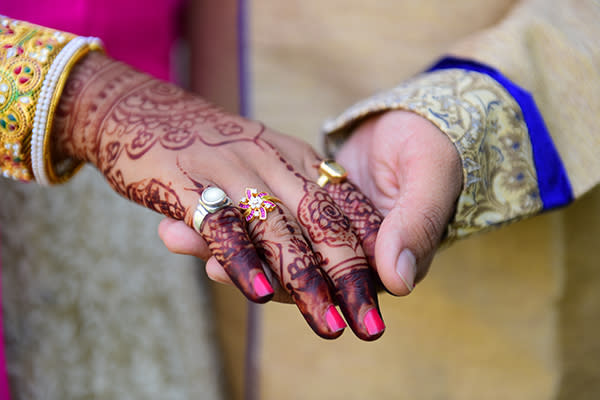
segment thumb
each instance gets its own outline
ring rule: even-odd
[[[396,134],[404,137],[398,138],[402,145],[398,146],[397,157],[395,161],[399,190],[393,205],[383,222],[377,236],[375,249],[378,273],[383,283],[390,292],[397,295],[406,295],[412,291],[415,284],[425,276],[446,228],[454,212],[455,204],[462,186],[462,172],[460,159],[454,146],[446,135],[424,118],[414,114],[406,117],[401,125],[401,132]]]

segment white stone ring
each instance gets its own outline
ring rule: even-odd
[[[232,201],[221,188],[211,186],[213,187],[208,187],[203,191],[199,200],[198,199],[198,204],[193,216],[193,227],[199,234],[201,231],[201,227],[206,215],[214,213],[224,208],[232,205]]]

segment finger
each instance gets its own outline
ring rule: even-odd
[[[426,129],[420,129],[417,134],[411,134],[409,125],[403,127],[403,131],[408,131],[405,146],[398,156],[398,169],[402,185],[399,189],[399,194],[389,213],[382,224],[376,241],[376,254],[378,274],[386,287],[394,294],[405,295],[412,291],[415,283],[425,276],[453,212],[462,184],[462,177],[460,159],[452,143],[432,125]]]
[[[265,220],[255,219],[249,224],[249,230],[250,236],[264,258],[271,267],[272,271],[289,294],[309,325],[319,336],[329,339],[335,338],[341,335],[346,325],[335,307],[327,281],[319,267],[319,261],[302,235],[302,230],[292,214],[283,204],[278,204],[276,208],[270,212]]]
[[[370,266],[376,268],[375,252],[375,248],[377,233],[383,221],[383,216],[377,209],[368,197],[365,196],[354,184],[349,181],[339,183],[332,183],[325,185],[325,188],[335,202],[349,219],[353,229],[360,241]]]
[[[358,337],[364,340],[374,340],[382,335],[385,327],[379,311],[375,281],[360,244],[360,240],[353,231],[350,220],[344,214],[325,190],[321,188],[314,182],[306,181],[303,190],[304,194],[299,203],[297,211],[298,220],[303,227],[312,244],[315,251],[322,255],[321,267],[332,281],[336,291],[336,299],[339,303],[343,313],[352,329]]]
[[[235,286],[233,282],[221,264],[217,261],[215,257],[210,257],[207,261],[205,265],[205,269],[208,277],[212,280],[216,282],[228,285]]]
[[[211,253],[205,240],[196,232],[182,221],[169,218],[165,218],[159,223],[158,232],[159,236],[169,251],[174,253],[194,256],[206,260],[210,257]]]
[[[378,308],[377,294],[371,272],[357,237],[352,230],[349,222],[327,193],[306,176],[311,162],[316,158],[316,154],[310,150],[302,151],[302,145],[298,143],[293,148],[301,150],[289,154],[274,150],[281,164],[268,169],[257,164],[259,175],[269,175],[262,178],[272,187],[279,190],[275,195],[281,199],[284,204],[295,210],[295,215],[320,262],[321,268],[331,280],[335,290],[335,297],[348,323],[356,335],[363,340],[374,340],[382,335],[385,327]],[[289,186],[300,183],[300,187]],[[264,139],[272,140],[267,134]],[[296,178],[291,180],[290,172]],[[274,139],[275,143],[283,139]]]
[[[228,285],[235,286],[222,266],[214,257],[210,257],[206,263],[205,268],[206,272],[210,279],[216,282]],[[274,276],[270,268],[264,268],[265,273],[275,292],[271,300],[276,302],[293,304],[294,302],[289,294],[284,290],[279,282],[278,278]]]
[[[206,216],[201,226],[201,234],[208,244],[210,250],[215,258],[222,266],[233,282],[250,301],[262,303],[271,299],[274,292],[263,271],[261,260],[246,231],[242,214],[237,208],[229,206]]]
[[[324,187],[332,197],[344,214],[348,216],[354,231],[358,237],[369,264],[372,268],[377,269],[375,256],[376,240],[379,229],[384,219],[383,215],[379,211],[369,198],[362,193],[351,181],[345,181],[341,183],[328,183]],[[387,289],[377,274],[372,274],[378,292],[384,290],[391,294]]]

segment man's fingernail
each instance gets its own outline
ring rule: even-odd
[[[398,258],[396,268],[397,273],[405,284],[408,290],[412,292],[414,288],[414,282],[416,274],[416,259],[412,252],[408,249],[404,249]]]
[[[326,320],[329,327],[333,332],[337,332],[344,329],[347,325],[335,307],[335,306],[331,305],[327,310],[326,315]]]
[[[258,273],[255,277],[253,281],[253,286],[254,290],[259,297],[264,297],[270,295],[274,293],[274,291],[272,287],[268,281],[264,273]]]
[[[367,329],[368,334],[372,336],[381,333],[385,329],[385,325],[378,312],[377,309],[373,308],[366,313],[363,321]]]

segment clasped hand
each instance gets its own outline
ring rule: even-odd
[[[460,163],[452,144],[433,126],[416,116],[391,113],[363,124],[340,152],[338,159],[350,172],[350,180],[321,187],[316,184],[321,157],[307,144],[275,132],[259,123],[228,114],[197,97],[169,84],[158,81],[101,55],[91,55],[76,66],[68,81],[55,118],[54,158],[77,158],[94,164],[118,194],[169,217],[159,227],[160,236],[171,251],[194,255],[206,260],[208,274],[214,279],[235,284],[248,299],[257,302],[287,298],[294,302],[312,329],[323,338],[339,337],[346,325],[334,305],[339,306],[348,324],[357,336],[365,340],[378,339],[385,329],[378,306],[377,289],[381,282],[393,294],[406,294],[425,273],[452,211],[461,183]],[[232,204],[206,216],[197,232],[191,228],[199,197],[207,187],[218,187],[234,200]],[[236,201],[247,194],[247,188],[271,195],[276,206],[262,212],[265,218],[247,219]],[[413,121],[413,125],[397,126],[399,121]]]
[[[401,111],[392,111],[369,119],[361,124],[338,153],[337,159],[349,172],[350,181],[356,182],[356,186],[348,182],[344,184],[329,184],[325,186],[334,202],[348,217],[361,243],[370,267],[377,273],[371,278],[393,295],[406,295],[412,291],[416,282],[420,281],[426,274],[454,210],[454,206],[462,185],[462,177],[460,160],[454,147],[446,136],[436,127],[418,115]],[[182,223],[167,219],[161,222],[159,230],[161,238],[172,251],[206,258],[210,256],[201,240]],[[217,260],[211,256],[206,265],[208,275],[214,280],[232,284],[229,276]],[[290,139],[281,136],[281,144],[294,152],[304,149],[308,154],[315,154],[303,144],[288,146],[283,145]],[[309,164],[306,170],[311,178],[315,179],[316,164]],[[276,300],[287,301],[286,292],[282,290],[276,293]]]

